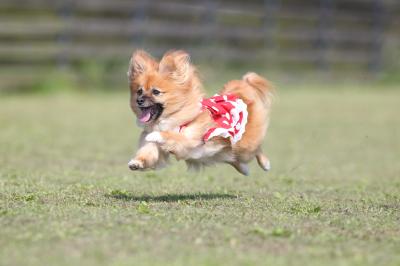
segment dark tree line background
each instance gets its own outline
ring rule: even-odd
[[[31,84],[53,71],[74,73],[78,76],[93,75],[108,76],[111,84],[120,81],[130,55],[134,49],[144,48],[158,57],[167,50],[183,48],[189,51],[196,62],[204,64],[224,63],[228,66],[261,66],[268,69],[299,71],[317,71],[341,73],[352,71],[370,73],[380,73],[391,70],[397,65],[400,47],[400,5],[398,0],[259,0],[249,1],[207,0],[203,1],[187,0],[131,0],[68,0],[64,1],[42,0],[0,0],[0,89],[6,89],[21,84]]]

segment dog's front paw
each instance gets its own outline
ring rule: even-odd
[[[128,166],[132,171],[139,170],[145,169],[144,168],[144,163],[142,161],[133,159],[129,161]]]
[[[146,136],[145,140],[149,142],[163,143],[164,143],[164,139],[161,134],[160,132],[155,131],[151,133]]]

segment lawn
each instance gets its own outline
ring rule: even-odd
[[[241,176],[228,166],[221,165],[196,173],[187,172],[183,162],[173,162],[168,168],[155,172],[130,172],[127,163],[135,148],[139,132],[135,125],[135,120],[128,107],[128,93],[94,93],[86,94],[68,93],[44,95],[0,96],[0,265],[279,265],[400,265],[400,91],[375,88],[363,90],[349,87],[333,88],[326,87],[321,89],[297,88],[279,90],[279,99],[275,103],[270,130],[265,143],[265,150],[272,162],[272,170],[268,173],[263,172],[252,162],[250,177]]]

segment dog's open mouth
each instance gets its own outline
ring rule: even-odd
[[[163,108],[161,104],[158,103],[147,107],[140,107],[141,113],[139,117],[139,121],[142,123],[148,123],[148,122],[156,120],[161,114],[163,110]]]

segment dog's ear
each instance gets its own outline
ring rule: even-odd
[[[157,68],[157,64],[156,60],[143,50],[138,50],[133,53],[133,54],[130,60],[129,68],[127,73],[129,80],[131,80],[136,76],[150,70],[156,70]]]
[[[188,53],[179,49],[178,51],[170,51],[165,54],[161,60],[159,66],[159,72],[163,74],[168,76],[180,84],[184,84],[189,80],[191,71],[190,57]]]

